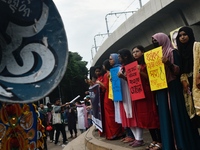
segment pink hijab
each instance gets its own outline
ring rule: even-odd
[[[174,48],[169,38],[166,34],[162,33],[157,33],[152,36],[155,40],[156,39],[160,46],[162,46],[162,48],[163,56],[168,58],[168,59],[172,64],[174,63],[173,52]],[[170,67],[166,67],[165,65],[166,70],[167,82],[169,82],[176,78],[171,72],[169,68]]]

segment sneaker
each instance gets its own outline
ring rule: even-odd
[[[50,140],[50,143],[54,142],[52,141],[54,140]]]
[[[66,142],[63,142],[63,144],[68,144],[68,141],[64,141]]]
[[[53,143],[56,145],[60,146],[62,144],[60,143]]]

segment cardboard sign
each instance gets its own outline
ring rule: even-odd
[[[127,79],[130,91],[132,101],[137,100],[145,98],[145,96],[141,80],[139,70],[137,68],[138,64],[136,60],[135,62],[129,64],[125,66],[126,73],[127,75]]]
[[[112,86],[113,94],[113,100],[116,101],[122,101],[122,97],[121,84],[120,79],[117,75],[120,69],[120,67],[118,67],[110,69],[111,77]]]
[[[144,54],[145,61],[147,68],[151,90],[152,91],[158,90],[161,89],[167,88],[166,74],[165,71],[164,64],[162,62],[162,55],[163,57],[162,51],[162,47],[158,47],[158,48],[153,49],[145,53]]]

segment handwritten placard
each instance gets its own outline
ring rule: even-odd
[[[144,93],[142,84],[140,76],[140,74],[137,68],[138,64],[137,60],[136,62],[135,60],[134,62],[129,64],[125,66],[126,73],[127,75],[127,79],[130,91],[132,101],[137,100],[145,98],[145,94]]]
[[[113,100],[116,101],[122,101],[122,98],[121,85],[120,79],[117,75],[120,69],[120,67],[118,67],[110,69],[111,77],[112,86],[113,94]]]
[[[166,75],[164,65],[162,62],[162,47],[158,47],[158,48],[153,49],[145,53],[144,54],[145,61],[147,68],[147,70],[149,78],[150,83],[151,91],[153,91],[161,89],[167,88],[167,86]]]

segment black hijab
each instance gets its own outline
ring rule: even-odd
[[[193,71],[193,47],[195,40],[194,34],[192,29],[188,27],[184,26],[186,27],[183,27],[179,29],[177,37],[176,36],[177,47],[180,53],[181,57],[182,64],[181,71],[183,73],[189,73]],[[179,34],[182,30],[183,31],[188,35],[189,39],[190,40],[186,43],[181,43],[179,39]]]

